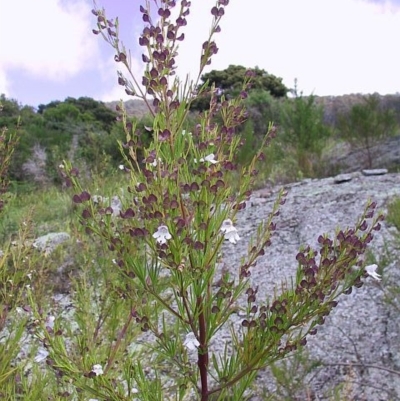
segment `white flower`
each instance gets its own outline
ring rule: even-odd
[[[381,277],[376,271],[376,269],[379,267],[375,264],[373,264],[365,267],[367,274],[373,278],[378,281],[381,281]]]
[[[187,348],[187,349],[191,351],[195,350],[199,347],[200,343],[199,342],[192,331],[186,335],[183,345]]]
[[[201,158],[200,161],[202,162],[206,162],[206,161],[211,163],[214,164],[218,163],[217,159],[216,161],[215,159],[215,155],[212,153],[210,154],[204,158]]]
[[[45,323],[46,323],[46,327],[50,327],[51,329],[55,329],[54,328],[55,317],[51,315],[50,315],[48,316],[47,317]]]
[[[103,375],[104,372],[102,366],[100,364],[96,364],[94,365],[93,366],[91,372],[95,373],[96,376]]]
[[[220,229],[224,234],[225,239],[230,241],[231,243],[236,244],[237,241],[240,240],[237,229],[234,226],[231,220],[227,219],[223,221],[223,222]]]
[[[162,159],[160,158],[159,157],[157,162],[157,159],[156,159],[151,163],[149,164],[152,165],[154,167],[156,167],[159,161],[161,163],[162,163]]]
[[[203,158],[200,158],[200,162],[208,162],[213,164],[217,164],[218,162],[219,161],[215,160],[215,155],[212,153],[207,156]],[[197,163],[197,159],[195,157],[194,162]]]
[[[162,225],[160,226],[159,226],[157,231],[153,234],[153,238],[155,238],[159,244],[165,244],[167,241],[168,240],[172,238],[171,234],[170,234],[167,226],[166,225]]]
[[[49,353],[46,349],[42,348],[39,348],[37,354],[34,359],[34,362],[39,363],[45,360],[49,354]]]
[[[125,166],[121,164],[117,167],[121,170],[124,170],[125,168]]]
[[[191,132],[187,133],[185,129],[184,131],[183,129],[182,134],[182,136],[185,136],[187,134],[188,136],[192,136],[192,133]]]

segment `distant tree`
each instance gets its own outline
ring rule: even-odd
[[[213,85],[220,90],[220,95],[231,96],[236,95],[240,90],[242,86],[247,68],[243,66],[233,65],[229,65],[229,67],[224,70],[213,70],[201,76],[202,83],[199,88],[208,82],[208,86],[210,89]],[[252,84],[251,90],[263,90],[269,92],[273,97],[277,98],[286,97],[288,89],[282,82],[282,78],[276,77],[275,75],[267,73],[265,70],[256,67],[252,70],[256,73]],[[209,105],[210,95],[205,95],[197,101],[192,104],[192,109],[201,111],[206,109]]]
[[[64,102],[60,103],[55,107],[45,108],[43,115],[45,121],[51,121],[59,123],[64,122],[71,121],[82,121],[80,110],[74,105],[69,103]]]
[[[248,69],[243,66],[234,65],[230,65],[227,69],[221,71],[213,70],[208,73],[205,73],[201,78],[204,83],[209,81],[210,87],[213,83],[218,88],[224,91],[231,92],[236,90],[240,90],[245,76],[245,74]],[[261,89],[270,92],[273,97],[285,97],[288,91],[286,87],[282,82],[282,78],[279,78],[274,75],[268,73],[264,70],[256,67],[253,70],[255,74],[252,85],[252,89]]]
[[[82,114],[90,115],[92,120],[96,121],[102,125],[105,130],[109,130],[114,124],[116,120],[117,114],[112,110],[106,106],[104,102],[98,101],[93,99],[89,97],[81,97],[77,99],[69,97],[64,102],[72,104],[78,108]]]
[[[83,121],[95,123],[103,129],[109,131],[115,123],[117,115],[114,111],[108,108],[103,102],[95,100],[89,97],[81,97],[77,99],[68,96],[63,102],[57,101],[53,101],[45,105],[41,103],[38,107],[38,113],[44,115],[46,111],[52,110],[48,115],[58,115],[61,113],[65,118],[68,114],[67,110],[75,110],[79,113],[72,117],[74,118],[78,117],[78,121]]]
[[[256,135],[262,138],[268,130],[269,123],[279,124],[280,120],[282,103],[280,99],[276,99],[267,91],[260,89],[256,89],[251,91],[245,102],[248,113],[248,119],[252,121],[254,131]]]
[[[324,123],[324,109],[315,103],[315,95],[304,96],[296,91],[294,98],[286,100],[281,110],[280,126],[280,136],[284,145],[296,155],[298,167],[302,174],[308,176],[315,176],[319,174],[320,162],[321,153],[326,141],[331,134],[331,128]]]
[[[15,126],[20,115],[20,111],[21,107],[17,100],[13,99],[9,99],[3,94],[1,94],[0,97],[1,108],[0,121],[0,128],[4,126]]]
[[[355,147],[363,151],[366,155],[369,169],[373,167],[374,161],[373,147],[379,140],[395,134],[398,128],[398,124],[396,120],[396,116],[393,110],[383,107],[378,93],[373,95],[365,96],[360,104],[354,105],[348,113],[340,115],[338,119],[339,121],[338,127],[341,136]]]

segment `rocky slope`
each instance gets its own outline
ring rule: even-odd
[[[390,255],[388,265],[384,267],[382,284],[368,278],[366,285],[347,296],[343,296],[316,336],[310,339],[306,348],[311,358],[319,360],[322,365],[305,378],[306,386],[299,390],[296,399],[302,400],[306,399],[327,400],[329,390],[340,383],[347,383],[351,400],[362,400],[375,401],[400,399],[400,383],[399,376],[377,368],[381,367],[400,371],[400,340],[398,335],[400,327],[400,317],[397,309],[389,305],[384,299],[389,287],[400,278],[400,253],[395,244],[394,236],[396,229],[384,223],[381,231],[376,234],[372,246],[377,261],[383,260],[383,255]],[[379,176],[365,176],[360,173],[353,173],[348,181],[336,184],[333,178],[318,180],[308,180],[287,186],[289,193],[277,222],[277,230],[271,246],[252,272],[252,281],[259,286],[259,294],[268,298],[280,282],[294,273],[296,268],[295,257],[300,246],[307,244],[316,248],[318,236],[323,233],[334,233],[336,229],[354,225],[362,211],[368,199],[373,199],[384,212],[392,197],[400,196],[400,174],[390,174]],[[233,269],[239,265],[240,259],[246,252],[248,240],[260,220],[267,217],[279,188],[273,188],[272,191],[259,191],[254,194],[251,207],[244,210],[238,221],[239,231],[243,238],[237,245],[225,245],[226,265]],[[265,371],[259,375],[258,387],[273,391],[277,388],[269,372]],[[262,400],[255,396],[252,400]]]

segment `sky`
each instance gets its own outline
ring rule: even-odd
[[[249,68],[257,66],[283,79],[285,85],[292,89],[296,78],[298,89],[306,95],[313,93],[318,96],[369,93],[391,94],[400,92],[400,64],[399,49],[400,27],[400,0],[230,0],[221,23],[222,30],[215,38],[219,51],[206,71],[226,69],[231,63]],[[93,1],[86,0],[0,0],[0,92],[24,105],[36,106],[69,97],[87,96],[104,101],[128,99],[122,87],[117,84],[117,70],[122,66],[114,62],[114,51],[101,37],[93,34],[91,29],[96,28],[96,19],[92,13]],[[192,79],[197,78],[201,45],[208,37],[212,17],[210,11],[216,0],[191,0],[192,6],[177,60],[179,76],[183,81],[188,73]],[[105,7],[107,18],[119,17],[121,39],[132,55],[134,74],[141,80],[143,66],[138,38],[143,28],[139,7],[146,0],[97,0],[97,7]]]

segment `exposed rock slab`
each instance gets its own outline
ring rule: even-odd
[[[311,392],[320,400],[326,399],[326,389],[342,382],[351,381],[353,399],[364,399],[372,401],[400,399],[400,382],[399,377],[369,366],[374,365],[400,370],[400,342],[399,338],[400,318],[398,311],[388,305],[384,300],[383,287],[370,279],[365,286],[342,298],[316,336],[310,339],[307,346],[312,358],[317,358],[329,366],[323,369],[310,383]],[[251,281],[259,287],[259,299],[273,295],[274,288],[284,279],[293,275],[297,265],[295,258],[300,246],[308,244],[312,247],[316,247],[319,234],[326,233],[333,234],[338,227],[343,228],[354,225],[361,214],[368,199],[376,201],[380,209],[385,210],[389,201],[396,195],[400,196],[400,174],[389,174],[381,176],[365,176],[360,173],[355,173],[350,181],[344,181],[339,185],[335,184],[335,179],[311,180],[286,186],[289,191],[286,203],[281,208],[281,213],[277,221],[277,230],[271,245],[252,272]],[[246,254],[248,239],[255,230],[260,219],[267,218],[279,188],[275,188],[272,195],[261,202],[257,201],[259,192],[255,192],[251,203],[253,207],[246,208],[238,219],[237,226],[244,239],[236,245],[225,245],[226,266],[236,267],[240,265],[240,258]],[[384,254],[386,246],[393,259],[392,263],[385,269],[383,283],[399,276],[400,268],[398,264],[400,257],[392,242],[393,232],[384,222],[381,231],[376,234],[372,245],[375,255]],[[259,385],[273,391],[269,373],[260,374]],[[340,365],[349,363],[361,365],[353,368]]]

